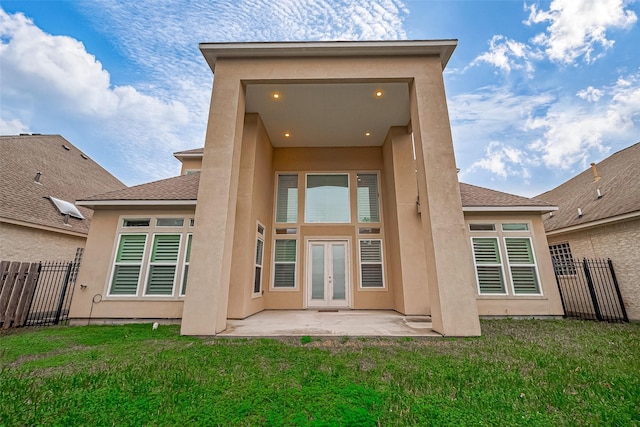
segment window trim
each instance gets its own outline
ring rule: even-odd
[[[263,296],[264,290],[263,283],[264,285],[264,263],[265,241],[266,228],[260,221],[256,221],[256,231],[255,246],[256,250],[254,260],[254,266],[251,285],[252,285],[252,298],[258,298]],[[260,276],[259,291],[255,292],[256,271],[259,266],[260,270]],[[260,265],[258,265],[257,258],[257,253],[258,241],[262,241],[262,250],[261,254]],[[261,226],[263,230],[263,234],[259,232]]]
[[[179,271],[182,273],[181,269],[179,270],[180,262],[184,237],[185,233],[167,232],[154,232],[151,239],[152,243],[147,257],[144,285],[142,293],[142,297],[164,298],[176,296],[176,287]],[[149,279],[152,265],[165,266],[173,266],[175,267],[171,294],[148,294]],[[179,236],[178,243],[178,250],[176,256],[175,264],[170,264],[166,262],[152,262],[153,248],[156,237],[160,235],[175,235]]]
[[[506,260],[508,264],[508,270],[511,287],[512,295],[516,297],[525,296],[542,296],[542,285],[538,269],[538,265],[533,243],[533,240],[531,236],[503,236],[504,245],[507,256]],[[511,267],[533,267],[534,272],[539,292],[537,293],[516,293]],[[533,260],[533,263],[529,264],[516,263],[512,264],[508,257],[507,239],[529,239],[529,246]]]
[[[497,234],[494,236],[471,236],[471,245],[474,264],[474,269],[476,280],[477,291],[479,296],[509,296],[508,289],[508,285],[506,282],[505,265],[503,251],[499,236]],[[478,273],[478,266],[474,246],[473,239],[495,239],[498,251],[498,255],[500,259],[500,263],[486,264],[479,264],[482,266],[499,266],[502,274],[504,290],[504,293],[483,293],[481,289],[479,276]],[[476,232],[486,232],[489,230],[480,230]]]
[[[358,290],[365,291],[380,291],[387,290],[387,283],[385,275],[386,270],[385,268],[384,245],[384,241],[381,237],[379,238],[357,238],[358,256]],[[362,284],[362,264],[367,265],[381,265],[381,272],[382,286],[378,287],[364,287]],[[380,241],[380,262],[362,262],[361,243],[363,241]]]
[[[182,297],[186,296],[186,292],[182,292],[184,290],[186,291],[185,286],[185,282],[189,283],[188,282],[188,268],[190,264],[190,260],[187,260],[187,253],[191,250],[189,249],[193,242],[193,233],[186,233],[185,242],[185,247],[182,259],[182,268],[181,270],[178,296]],[[185,277],[185,269],[187,272],[187,277]],[[191,240],[191,245],[189,244],[189,240]]]
[[[297,291],[300,289],[299,278],[299,265],[300,249],[299,240],[296,234],[295,238],[276,238],[272,239],[271,267],[270,282],[270,291],[281,292],[286,292]],[[275,270],[276,259],[275,261],[276,253],[276,242],[281,240],[288,241],[296,241],[296,253],[294,262],[284,262],[290,264],[294,264],[294,287],[275,287]]]
[[[127,298],[138,297],[140,293],[141,284],[144,272],[143,267],[146,261],[148,242],[149,242],[148,233],[132,233],[120,232],[116,240],[113,257],[112,255],[111,269],[107,283],[107,289],[105,293],[109,298]],[[140,266],[140,270],[136,287],[136,292],[133,294],[112,294],[113,281],[117,264],[118,266],[117,256],[122,237],[122,236],[129,235],[145,236],[145,242],[142,257],[139,264],[134,264]],[[126,265],[135,265],[132,263],[123,263]]]

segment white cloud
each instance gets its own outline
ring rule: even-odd
[[[70,37],[50,35],[44,32],[22,14],[10,15],[0,8],[0,53],[2,57],[0,79],[0,90],[3,95],[3,119],[9,123],[20,123],[39,132],[44,123],[57,122],[53,133],[63,133],[63,129],[73,123],[78,125],[72,131],[96,138],[93,142],[107,144],[128,167],[123,169],[131,172],[129,178],[143,174],[151,178],[164,177],[171,161],[170,153],[181,146],[179,136],[183,127],[189,123],[188,110],[182,103],[144,94],[132,86],[112,86],[109,74],[95,57],[87,52],[82,43]],[[157,163],[165,167],[149,168],[149,163]],[[161,155],[169,158],[159,159]]]
[[[630,29],[637,21],[637,15],[632,11],[625,8],[631,1],[625,0],[552,0],[548,10],[540,10],[535,4],[527,7],[530,13],[526,24],[550,23],[546,31],[535,36],[532,41],[535,45],[539,45],[544,51],[547,57],[553,61],[572,65],[580,56],[588,63],[595,61],[604,51],[613,46],[614,41],[607,38],[607,31],[611,29]]]
[[[590,102],[597,102],[603,95],[603,91],[595,88],[592,86],[590,86],[585,89],[578,91],[576,95],[582,99],[586,100]]]
[[[5,135],[17,135],[21,133],[29,133],[29,127],[17,119],[11,119],[7,120],[0,118],[0,134]]]
[[[522,150],[497,141],[491,141],[487,146],[485,152],[485,156],[481,159],[473,163],[467,173],[471,173],[477,169],[484,169],[502,178],[517,176],[521,177],[526,181],[530,178],[531,174],[528,167],[536,164],[536,161],[530,157]]]
[[[575,100],[571,100],[556,104],[543,115],[531,118],[527,124],[527,130],[542,131],[543,135],[531,144],[531,149],[539,153],[545,165],[550,168],[568,169],[577,163],[585,167],[590,161],[594,153],[608,153],[609,144],[620,141],[625,146],[638,141],[640,122],[640,73],[618,79],[613,85],[590,91],[601,93],[603,102],[586,104]],[[578,97],[589,101],[588,97],[580,96],[580,91]]]
[[[526,44],[513,40],[501,35],[495,35],[489,42],[489,50],[477,56],[470,65],[471,67],[483,62],[494,66],[508,73],[515,69],[523,69],[530,74],[535,70],[531,60],[537,58],[537,54],[530,49]]]

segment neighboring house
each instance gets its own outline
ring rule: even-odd
[[[611,258],[629,319],[640,320],[640,142],[614,154],[552,190],[542,194],[538,198],[557,205],[559,210],[543,217],[551,252],[560,262],[565,260],[587,258]]]
[[[93,194],[121,189],[126,186],[60,135],[23,134],[18,136],[0,136],[0,259],[27,262],[46,260],[73,260],[77,248],[84,247],[93,213],[91,209],[73,206],[76,199]]]
[[[91,319],[108,322],[130,319],[180,319],[182,335],[212,335],[224,330],[228,318],[244,318],[266,309],[391,309],[407,315],[431,315],[434,330],[451,337],[480,335],[479,315],[516,316],[555,316],[563,314],[540,214],[556,208],[543,202],[458,183],[442,76],[442,72],[457,42],[442,41],[235,43],[201,44],[200,49],[216,76],[204,149],[175,153],[183,163],[181,176],[87,198],[77,204],[96,210],[78,282],[84,289],[74,294],[70,316],[78,324]]]

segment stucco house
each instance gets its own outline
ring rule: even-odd
[[[558,206],[559,210],[543,216],[551,253],[560,263],[566,260],[586,258],[611,258],[629,319],[640,321],[640,142],[613,154],[607,158],[557,187],[537,197]]]
[[[215,76],[205,147],[174,154],[184,164],[181,176],[87,198],[77,203],[95,210],[78,282],[84,288],[74,294],[70,315],[76,322],[125,319],[171,319],[181,322],[182,335],[213,335],[226,329],[227,319],[245,318],[263,310],[346,309],[390,309],[408,315],[430,314],[434,331],[450,336],[480,335],[479,316],[555,316],[563,314],[540,214],[556,208],[543,202],[458,183],[442,73],[456,45],[456,40],[426,41],[246,43],[206,43],[199,46]]]
[[[75,207],[73,202],[82,197],[125,188],[125,185],[60,135],[23,134],[10,136],[0,136],[0,259],[25,262],[35,262],[45,260],[73,260],[77,249],[84,247],[94,210],[83,207]]]

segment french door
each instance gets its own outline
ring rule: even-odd
[[[349,307],[349,261],[348,240],[333,240],[331,241],[309,241],[307,249],[307,307]]]

